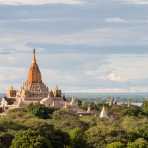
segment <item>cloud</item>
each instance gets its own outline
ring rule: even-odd
[[[109,69],[110,66],[110,68],[115,74],[119,75],[122,79],[127,80],[135,80],[133,81],[138,80],[147,79],[148,77],[148,69],[146,64],[144,64],[148,62],[148,57],[147,59],[148,55],[147,54],[143,55],[139,55],[141,54],[137,55],[131,55],[133,56],[127,55],[116,55],[110,56],[109,61],[108,59],[109,64],[107,68],[106,66],[106,69]]]
[[[112,18],[107,18],[106,17],[105,22],[110,23],[127,23],[127,20],[123,19],[119,17],[110,17]]]
[[[147,17],[148,8],[143,6],[134,7],[127,5],[128,0],[103,0],[105,1],[97,0],[29,0],[0,0],[0,32],[2,37],[0,40],[0,67],[7,67],[0,69],[1,74],[0,79],[1,84],[0,89],[1,92],[11,84],[15,84],[20,88],[22,80],[26,80],[27,72],[31,62],[32,52],[32,48],[37,47],[38,59],[44,82],[51,88],[57,84],[64,90],[74,91],[97,92],[124,92],[128,91],[128,81],[130,81],[130,86],[132,87],[137,86],[136,90],[141,89],[142,85],[148,86],[148,69],[145,63],[148,63],[148,58]],[[138,1],[130,1],[130,3],[144,2],[144,0]],[[144,79],[147,83],[145,84],[141,83]],[[121,1],[127,2],[125,4],[121,3]],[[54,4],[65,4],[58,6]],[[87,5],[78,5],[85,3]],[[145,56],[140,56],[142,54]]]
[[[129,91],[134,93],[135,91],[137,93],[138,92],[142,93],[147,92],[148,88],[148,86],[131,86],[133,87],[129,87]]]
[[[122,77],[118,74],[114,72],[110,72],[112,73],[108,73],[105,78],[107,80],[118,82],[124,82],[128,81],[128,80]]]
[[[147,63],[147,55],[143,56],[124,55],[108,55],[108,56],[96,54],[88,54],[86,53],[82,54],[76,53],[78,54],[68,53],[46,53],[37,51],[37,57],[39,66],[42,73],[43,81],[51,88],[55,86],[55,85],[59,85],[61,89],[65,91],[94,92],[115,92],[113,93],[120,92],[126,92],[129,90],[128,87],[131,87],[130,91],[134,91],[133,87],[138,86],[136,90],[141,91],[140,87],[143,87],[144,84],[140,82],[144,79],[143,78],[148,79],[148,70],[144,63]],[[26,80],[28,69],[31,63],[32,54],[30,50],[30,53],[20,53],[22,52],[17,53],[0,55],[0,74],[1,72],[0,80],[1,84],[0,91],[4,92],[9,86],[14,84],[15,87],[20,88],[22,83],[22,81]],[[128,81],[131,81],[129,86]],[[147,87],[147,84],[144,85]]]
[[[100,88],[96,89],[87,89],[83,90],[79,89],[73,90],[67,90],[64,92],[69,93],[128,93],[128,89],[124,89],[120,88],[122,89],[118,88]]]
[[[143,5],[147,5],[148,3],[148,1],[146,0],[123,0],[121,1],[129,4]]]
[[[76,4],[80,4],[83,2],[79,0],[0,0],[0,4],[3,5],[38,5],[53,4],[70,4],[71,5]]]

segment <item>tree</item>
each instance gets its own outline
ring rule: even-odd
[[[114,142],[112,143],[107,145],[107,148],[125,148],[125,145],[120,142]]]
[[[58,130],[54,129],[53,125],[49,124],[46,121],[39,119],[33,124],[34,123],[27,123],[32,126],[29,127],[33,130],[38,132],[38,134],[39,132],[41,136],[45,137],[50,140],[51,143],[54,148],[64,148],[68,145],[70,145],[70,139],[68,134],[67,133],[60,130]],[[40,120],[42,121],[37,121]]]
[[[144,101],[143,104],[143,110],[146,115],[148,115],[148,101]]]
[[[97,105],[93,102],[91,102],[89,106],[90,106],[91,110],[98,110]]]
[[[108,136],[111,132],[112,128],[111,130],[110,127],[103,122],[104,123],[100,122],[99,122],[97,126],[94,126],[90,128],[86,131],[85,132],[85,137],[87,142],[90,147],[94,148],[99,147],[97,148],[102,148],[102,147],[104,148],[106,145],[106,143],[110,143],[113,141],[109,142],[108,140]]]
[[[54,126],[59,129],[65,130],[69,130],[74,128],[79,127],[83,129],[86,128],[87,124],[81,121],[77,115],[71,112],[64,110],[57,110],[59,111],[55,111],[53,115]]]
[[[87,110],[89,106],[89,103],[85,101],[83,101],[82,104],[82,109]]]
[[[10,133],[3,133],[0,135],[0,143],[1,143],[1,145],[4,145],[2,146],[3,148],[9,148],[13,139],[15,137],[11,134]],[[2,147],[0,146],[0,147]]]
[[[87,148],[87,144],[84,138],[84,132],[79,128],[75,128],[69,132],[71,140],[71,147],[74,148],[83,148],[81,147]]]
[[[37,132],[30,129],[29,130],[23,131],[18,132],[15,137],[13,141],[12,142],[11,148],[52,148],[52,146],[49,140],[46,138],[42,136]]]
[[[82,105],[82,101],[81,100],[77,100],[77,104],[81,109]]]
[[[138,116],[143,114],[142,108],[137,106],[131,106],[131,107],[126,109],[125,115],[132,116]]]
[[[64,148],[69,147],[71,140],[70,142],[70,138],[68,134],[67,133],[60,130],[55,130],[54,134],[48,137],[48,140],[49,138],[54,148]]]
[[[142,138],[137,139],[135,142],[131,142],[127,144],[129,145],[126,147],[131,148],[147,148],[148,144],[148,142]]]
[[[49,114],[53,112],[53,108],[52,110],[48,108],[43,105],[39,104],[35,104],[34,106],[34,104],[30,104],[28,107],[28,111],[32,113],[34,115],[42,119],[48,119],[49,118]]]
[[[146,119],[145,122],[144,121],[138,129],[138,133],[140,138],[148,139],[148,121]]]

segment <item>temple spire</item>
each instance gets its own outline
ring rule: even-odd
[[[33,53],[33,58],[32,63],[36,63],[36,50],[34,48]]]
[[[33,57],[31,66],[29,70],[28,77],[28,81],[30,84],[34,83],[38,83],[42,82],[41,73],[38,65],[36,61],[36,51],[34,48],[33,53]]]

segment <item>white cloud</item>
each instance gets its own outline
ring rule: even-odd
[[[129,91],[135,93],[133,92],[138,92],[142,93],[143,92],[147,92],[148,88],[148,86],[131,86],[130,88],[129,86]]]
[[[148,63],[147,56],[123,56],[115,55],[106,57],[102,57],[105,61],[108,60],[109,62],[102,65],[98,59],[100,60],[100,55],[91,55],[83,54],[85,55],[61,53],[60,54],[56,53],[57,54],[51,53],[53,54],[42,54],[38,55],[38,61],[42,74],[44,82],[51,88],[55,86],[55,85],[59,85],[64,91],[87,92],[99,92],[106,93],[108,92],[121,93],[130,91],[133,92],[137,90],[142,91],[143,85],[144,84],[138,84],[136,83],[128,85],[128,80],[139,80],[148,78],[148,71],[147,67],[144,63]],[[0,83],[2,84],[0,87],[0,91],[3,92],[12,84],[18,88],[20,88],[22,81],[26,80],[28,70],[31,60],[32,55],[27,53],[23,54],[19,53],[20,54],[0,55],[0,67],[1,65],[0,71],[1,75],[0,76]],[[64,64],[66,63],[74,63],[72,64]],[[146,90],[147,84],[144,89],[143,90]],[[135,84],[137,86],[135,89]],[[111,83],[116,82],[118,83]],[[130,87],[130,89],[127,88]]]
[[[79,0],[0,0],[0,4],[9,5],[37,5],[52,4],[80,4],[83,2]]]
[[[143,5],[147,5],[148,4],[148,0],[123,0],[121,1],[127,3],[132,4]]]
[[[109,68],[112,70],[113,68],[114,73],[115,73],[121,77],[122,79],[127,80],[133,80],[148,79],[148,69],[146,64],[144,63],[148,63],[148,55],[146,54],[144,55],[116,55],[110,56],[109,60],[108,58],[110,64],[108,65],[107,65],[106,69],[110,69]]]
[[[105,22],[110,23],[127,23],[127,21],[126,20],[119,17],[113,17],[111,18],[107,18],[106,17]]]
[[[68,90],[64,91],[67,93],[128,93],[128,89],[116,88],[100,88],[96,89],[88,89],[82,90],[82,89]]]
[[[107,80],[118,82],[126,82],[128,80],[126,79],[123,77],[122,77],[118,74],[114,72],[110,72],[112,73],[108,73],[105,78]]]

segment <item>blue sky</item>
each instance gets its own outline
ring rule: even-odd
[[[6,91],[9,86],[13,85],[18,89],[26,79],[29,66],[31,62],[33,48],[37,49],[38,62],[42,73],[44,82],[51,88],[58,84],[64,91],[97,92],[143,92],[148,91],[148,9],[148,0],[0,0],[0,74],[0,92]]]

